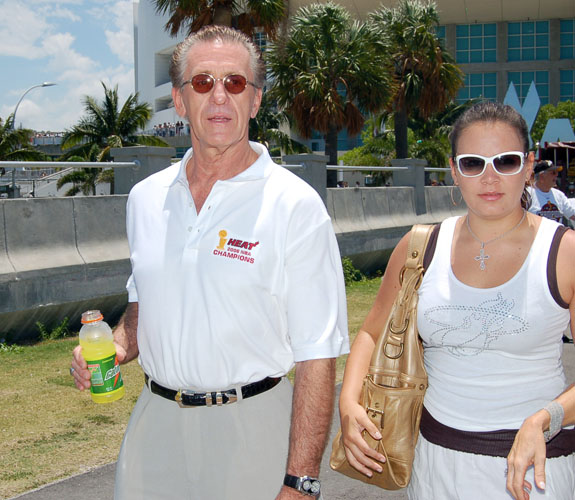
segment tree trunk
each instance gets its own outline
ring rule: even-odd
[[[325,155],[329,157],[328,164],[331,165],[338,165],[338,143],[337,139],[338,133],[337,129],[335,127],[331,126],[327,134],[324,135],[325,145]],[[327,187],[337,187],[337,171],[333,170],[327,170]]]
[[[232,12],[230,8],[224,7],[216,7],[214,11],[213,24],[216,25],[221,25],[231,27],[232,25]]]
[[[405,110],[397,110],[394,114],[395,138],[395,142],[396,158],[401,159],[408,157],[408,125],[407,114]]]

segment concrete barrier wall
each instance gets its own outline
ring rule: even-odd
[[[73,328],[78,328],[81,313],[86,309],[99,308],[111,322],[118,318],[127,303],[125,284],[130,273],[129,252],[125,232],[125,207],[127,195],[120,196],[0,200],[0,339],[20,340],[37,336],[36,324],[39,320],[49,328],[57,326],[67,315]],[[427,213],[416,215],[413,187],[384,187],[379,188],[340,188],[327,190],[326,203],[336,234],[342,255],[351,257],[355,265],[365,271],[384,267],[393,248],[415,223],[436,223],[453,214],[462,213],[464,207],[453,207],[448,188],[430,187],[425,189]]]
[[[454,206],[451,200],[450,191],[451,187],[435,186],[425,188],[425,198],[426,212],[417,216],[414,193],[415,189],[410,187],[352,188],[338,188],[328,189],[326,205],[330,214],[342,256],[347,256],[351,258],[355,266],[365,271],[370,271],[384,267],[392,250],[414,224],[435,224],[453,215],[459,215],[465,212],[465,205]],[[458,191],[454,199],[459,199]]]
[[[105,317],[113,321],[121,314],[127,302],[125,284],[130,272],[129,254],[125,231],[125,212],[126,196],[0,200],[0,337],[12,340],[31,338],[38,334],[36,322],[40,321],[48,328],[54,328],[67,316],[73,328],[79,327],[80,314],[87,309],[101,309]]]

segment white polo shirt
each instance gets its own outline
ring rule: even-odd
[[[265,146],[249,143],[260,156],[256,162],[234,178],[216,182],[198,215],[187,182],[185,166],[192,153],[190,148],[182,161],[141,181],[130,192],[127,209],[127,230],[131,254],[132,274],[128,282],[129,302],[139,302],[138,343],[142,368],[154,380],[167,387],[207,391],[220,390],[287,373],[297,361],[336,357],[349,351],[345,291],[339,251],[330,218],[319,196],[311,186],[271,160]]]

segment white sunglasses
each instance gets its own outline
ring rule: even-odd
[[[485,171],[487,164],[491,163],[495,171],[501,175],[514,175],[518,173],[523,169],[524,163],[527,153],[516,151],[505,152],[489,157],[484,156],[477,154],[464,154],[455,156],[455,163],[460,174],[465,177],[476,177],[482,175]]]

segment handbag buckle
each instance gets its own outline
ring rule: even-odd
[[[387,351],[387,347],[390,345],[387,341],[384,346],[384,350],[383,350],[386,357],[390,359],[397,359],[401,357],[404,351],[404,344],[402,341],[400,344],[400,349],[399,353],[394,355],[390,354]]]
[[[373,408],[368,406],[366,409],[367,413],[371,412],[373,413],[372,418],[379,414],[380,416],[381,414],[380,423],[380,428],[382,428],[383,430],[384,424],[384,414],[385,414],[384,410],[379,409],[377,408]]]

